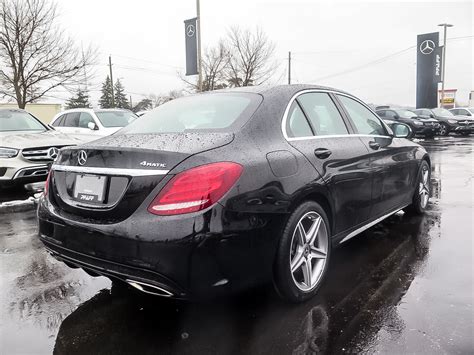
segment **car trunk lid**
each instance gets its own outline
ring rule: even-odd
[[[106,223],[114,223],[124,219],[131,215],[163,179],[169,178],[168,173],[178,164],[192,155],[228,144],[233,140],[233,133],[176,133],[174,134],[152,134],[114,135],[77,147],[64,149],[53,166],[52,189],[51,199],[64,211],[79,218],[85,218],[89,220],[99,220]]]

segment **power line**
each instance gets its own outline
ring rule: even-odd
[[[158,65],[164,66],[176,69],[184,69],[184,67],[169,65],[170,64],[165,64],[150,60],[137,58],[126,56],[115,54],[114,55],[114,56],[126,59],[138,61],[145,62]]]

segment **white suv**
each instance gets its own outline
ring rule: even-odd
[[[31,114],[26,111],[18,109],[0,109],[0,188],[8,186],[16,185],[45,180],[50,166],[58,155],[59,151],[62,147],[75,145],[81,142],[64,134],[56,131],[45,125]]]
[[[114,133],[118,130],[134,120],[138,117],[132,112],[128,110],[118,109],[70,109],[57,114],[50,123],[57,131],[65,133],[84,142],[91,141]]]

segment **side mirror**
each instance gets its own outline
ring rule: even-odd
[[[391,127],[394,133],[394,137],[401,138],[411,138],[412,136],[412,132],[411,128],[407,125],[402,123],[396,123],[391,126]]]
[[[98,129],[97,125],[93,122],[89,122],[87,125],[90,130],[96,130]]]
[[[398,120],[400,117],[398,114],[395,114],[394,119]]]
[[[432,114],[429,115],[430,118],[434,118],[434,115]]]

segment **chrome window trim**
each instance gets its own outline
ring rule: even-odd
[[[51,168],[56,171],[73,172],[89,174],[112,175],[137,176],[147,176],[164,175],[168,174],[169,170],[157,169],[133,169],[119,168],[97,167],[71,166],[67,165],[62,165],[54,164]]]
[[[291,98],[286,108],[282,118],[281,127],[282,133],[285,139],[290,142],[291,141],[305,140],[327,138],[355,137],[374,137],[393,138],[392,136],[359,134],[351,134],[351,133],[340,135],[325,135],[317,136],[295,137],[288,137],[286,130],[286,124],[288,117],[289,111],[292,104],[298,96],[308,93],[332,93],[338,95],[345,96],[356,101],[368,109],[381,123],[387,132],[391,132],[387,124],[381,119],[377,115],[374,111],[363,102],[359,99],[349,94],[343,93],[335,90],[323,89],[307,89],[296,92]]]

